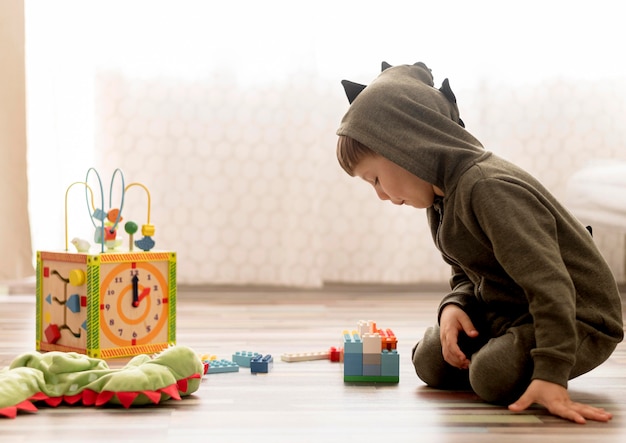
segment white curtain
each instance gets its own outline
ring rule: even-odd
[[[0,294],[6,291],[5,287],[34,274],[31,250],[31,243],[28,219],[28,200],[26,166],[26,104],[25,85],[24,6],[21,0],[0,2],[0,89],[0,248],[2,252],[0,259]]]
[[[65,224],[70,237],[93,238],[93,229],[83,190],[71,189],[65,205],[65,193],[71,183],[85,181],[88,168],[95,167],[102,179],[107,208],[119,206],[119,182],[109,185],[117,167],[122,171],[126,184],[137,181],[150,190],[150,221],[155,227],[156,248],[178,252],[178,282],[188,284],[260,284],[318,286],[326,281],[399,283],[445,281],[449,275],[430,239],[423,212],[378,202],[369,186],[342,173],[335,159],[335,131],[348,105],[339,81],[344,78],[366,84],[378,74],[383,59],[393,65],[423,61],[431,67],[437,84],[449,76],[467,126],[488,148],[523,165],[561,196],[567,179],[575,170],[597,156],[625,158],[626,66],[620,55],[626,35],[617,8],[610,2],[397,1],[384,3],[371,1],[257,1],[129,0],[26,0],[30,208],[34,250],[65,248]],[[125,194],[123,217],[140,225],[147,223],[147,194],[138,186]],[[607,255],[621,256],[619,247],[608,241]]]

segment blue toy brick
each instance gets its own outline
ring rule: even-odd
[[[250,365],[251,373],[268,373],[272,369],[273,365],[273,359],[271,355],[263,356],[259,354],[254,357],[250,360]]]
[[[221,359],[223,360],[212,360],[208,361],[208,369],[207,374],[223,373],[228,372],[239,372],[239,366],[234,362],[227,360]]]
[[[381,355],[381,376],[399,376],[399,355],[396,349],[389,351],[384,349]]]
[[[363,368],[363,376],[380,376],[381,374],[381,366],[379,365],[365,365],[364,363]]]
[[[351,335],[347,334],[344,334],[344,355],[348,353],[363,353],[363,344],[359,335],[355,333],[355,334]]]
[[[236,363],[238,366],[247,368],[250,367],[250,360],[261,354],[254,352],[245,351],[235,352],[232,357],[232,361]]]
[[[363,356],[363,364],[366,365],[376,365],[380,366],[381,362],[381,352],[379,351],[378,353],[374,354],[368,353],[364,353]]]
[[[344,375],[362,375],[363,362],[362,358],[362,354],[351,353],[347,354],[344,354],[344,360],[343,364],[344,370]]]

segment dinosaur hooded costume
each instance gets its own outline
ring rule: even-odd
[[[517,398],[533,379],[541,379],[567,387],[568,380],[589,371],[607,359],[623,336],[620,296],[612,273],[596,247],[589,232],[531,175],[483,148],[480,142],[465,129],[447,78],[439,90],[434,87],[431,71],[422,63],[393,67],[383,62],[383,72],[368,86],[344,81],[344,88],[351,104],[336,134],[350,137],[443,191],[445,197],[437,198],[427,212],[433,238],[444,259],[452,267],[451,290],[441,301],[439,312],[450,303],[456,304],[468,314],[480,333],[479,338],[460,341],[461,348],[472,362],[469,371],[461,371],[445,363],[441,355],[438,326],[429,329],[414,351],[414,364],[418,375],[429,385],[442,388],[470,387],[485,400],[505,404]]]

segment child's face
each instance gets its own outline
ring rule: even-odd
[[[405,169],[379,155],[368,155],[363,158],[354,169],[354,175],[361,178],[373,186],[378,196],[382,200],[389,200],[394,204],[401,205],[405,204],[413,207],[422,209],[432,206],[436,194],[443,197],[443,192],[438,188],[414,175]]]

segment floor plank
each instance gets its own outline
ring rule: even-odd
[[[199,390],[192,396],[181,401],[169,401],[157,406],[130,408],[68,406],[42,407],[35,413],[20,413],[16,419],[0,419],[0,442],[121,441],[151,442],[196,441],[240,442],[259,439],[275,442],[343,442],[366,438],[370,441],[471,442],[532,442],[549,440],[553,442],[626,442],[626,347],[623,343],[603,366],[571,382],[570,390],[573,399],[604,407],[615,415],[611,422],[576,425],[549,415],[539,406],[519,415],[483,402],[471,393],[437,391],[425,387],[415,375],[409,358],[412,347],[427,327],[435,321],[435,312],[441,293],[436,287],[426,291],[405,287],[332,285],[322,290],[298,290],[279,288],[179,288],[177,341],[198,351],[229,360],[234,352],[244,350],[274,355],[275,363],[269,374],[251,375],[249,369],[241,368],[239,372],[205,375]],[[282,353],[323,351],[340,344],[341,331],[353,328],[359,320],[375,320],[379,326],[392,329],[398,338],[401,361],[400,383],[396,385],[343,383],[341,365],[324,360],[289,363],[279,361]],[[20,353],[34,350],[35,310],[33,295],[0,295],[0,367],[5,367]],[[125,360],[111,360],[111,367],[123,366]]]

